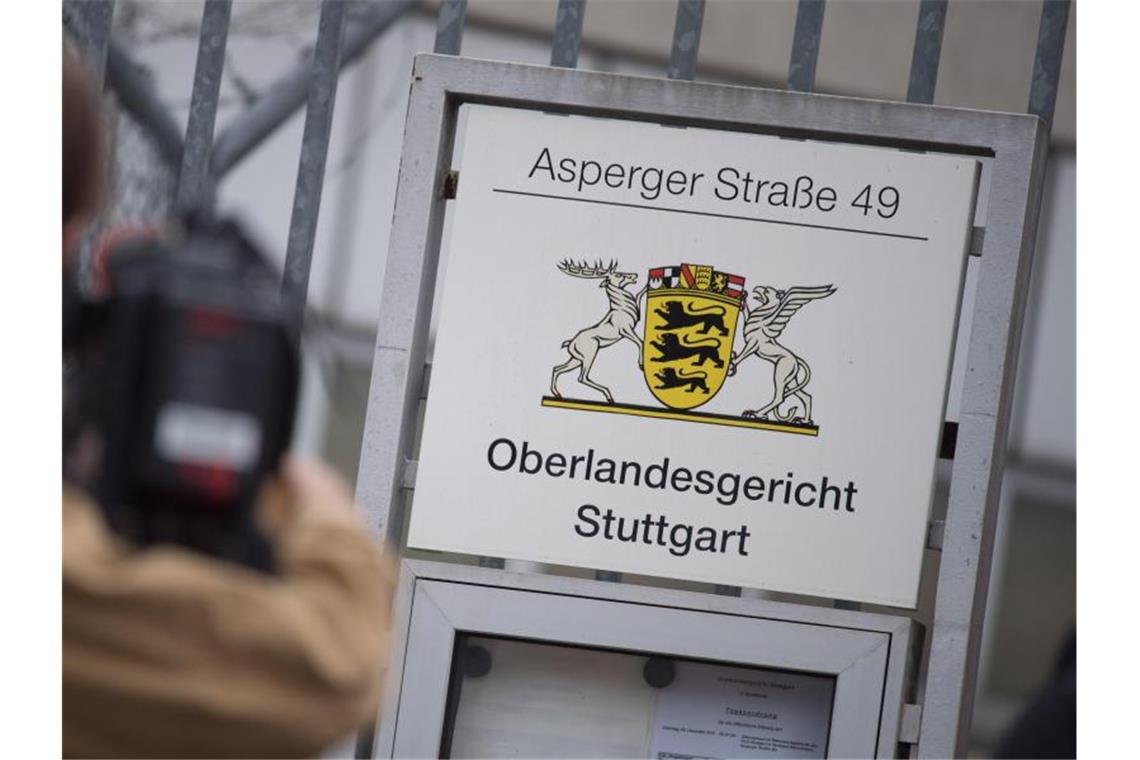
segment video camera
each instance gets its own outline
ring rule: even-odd
[[[280,463],[292,433],[299,382],[299,320],[290,316],[280,293],[280,278],[236,223],[190,216],[166,234],[137,235],[104,245],[93,262],[101,284],[95,297],[83,296],[73,277],[64,276],[64,347],[74,361],[78,416],[84,426],[95,431],[102,446],[102,466],[89,489],[101,506],[112,529],[137,545],[173,543],[271,573],[274,563],[273,548],[254,520],[254,507],[262,484]]]

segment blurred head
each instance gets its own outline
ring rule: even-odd
[[[62,212],[64,265],[68,266],[70,255],[89,222],[98,212],[102,202],[105,183],[105,134],[100,94],[90,73],[82,64],[74,52],[65,45],[63,52],[62,81]]]
[[[63,266],[65,273],[72,265],[71,258],[87,226],[100,209],[105,183],[105,136],[100,94],[90,73],[84,68],[76,54],[65,44],[62,56],[62,241]],[[74,482],[86,482],[97,468],[98,446],[93,436],[85,434],[82,400],[73,373],[65,373],[63,404],[64,477]],[[64,277],[63,299],[64,339],[76,332],[80,313],[70,278]]]

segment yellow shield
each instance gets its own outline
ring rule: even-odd
[[[729,283],[729,278],[743,286],[743,279],[715,271],[711,266],[686,265],[651,270],[644,322],[643,373],[650,391],[665,406],[676,409],[694,409],[714,398],[726,379],[741,302],[737,289]]]

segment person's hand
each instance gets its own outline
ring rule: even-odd
[[[350,514],[354,513],[354,499],[344,479],[330,466],[316,459],[287,456],[282,465],[282,481],[295,509],[332,510]]]
[[[276,533],[287,521],[307,512],[318,514],[333,514],[350,519],[355,512],[352,494],[342,477],[329,466],[318,460],[288,455],[283,461],[278,475],[266,483],[259,504],[259,516],[269,534]]]

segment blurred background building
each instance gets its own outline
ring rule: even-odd
[[[1076,452],[1075,447],[1075,155],[1075,9],[1069,19],[1028,315],[1022,348],[1009,465],[1004,485],[974,725],[974,755],[986,756],[1032,691],[1043,684],[1065,635],[1075,627]],[[303,398],[296,447],[328,458],[352,480],[357,467],[398,167],[412,57],[432,50],[436,32],[436,2],[408,6],[340,76],[311,275]],[[1037,0],[954,0],[948,6],[935,104],[1025,112],[1042,7]],[[815,88],[819,92],[904,101],[920,3],[916,0],[832,0],[826,3]],[[217,132],[265,94],[315,43],[319,6],[315,1],[233,2],[217,118]],[[130,71],[168,111],[179,134],[186,128],[204,3],[116,0],[112,23],[114,45],[129,57]],[[764,87],[784,86],[796,14],[794,0],[707,0],[696,80]],[[218,207],[245,218],[280,264],[284,261],[304,120],[303,106],[239,162],[218,188]],[[677,8],[672,0],[590,0],[585,11],[579,68],[645,76],[664,76]],[[469,0],[461,52],[466,56],[548,65],[556,10],[555,0]],[[108,223],[150,218],[169,210],[179,166],[164,157],[161,142],[123,109],[115,108],[115,185]],[[368,11],[371,3],[351,3],[347,21]],[[949,419],[955,419],[953,384]]]

